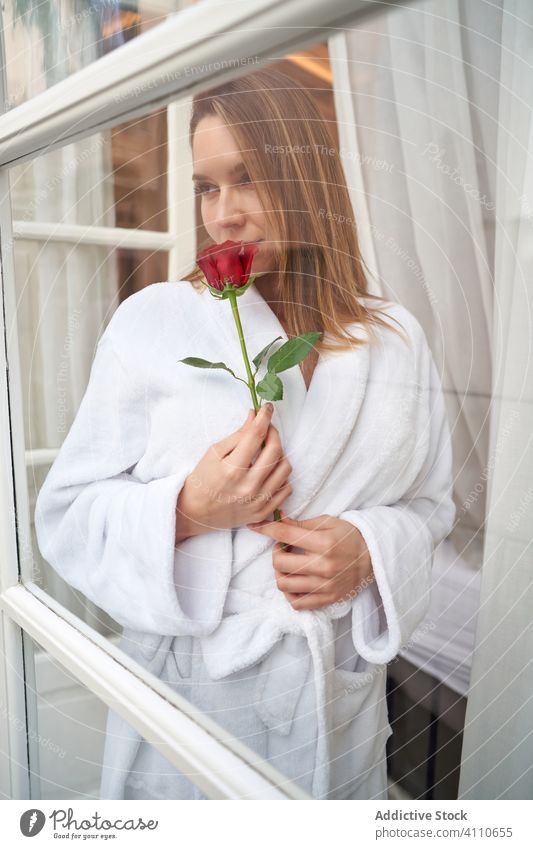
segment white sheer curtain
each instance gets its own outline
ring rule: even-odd
[[[525,715],[532,688],[532,673],[519,673],[531,660],[531,530],[533,526],[531,322],[533,218],[531,107],[533,100],[533,6],[527,2],[431,0],[389,10],[329,40],[342,153],[364,257],[373,275],[373,291],[404,303],[422,323],[441,373],[453,437],[457,524],[450,538],[442,544],[449,573],[465,562],[478,571],[482,592],[476,633],[475,662],[472,666],[461,783],[465,796],[531,798],[532,723]],[[505,696],[501,695],[501,680],[509,682]],[[511,741],[521,752],[512,755]]]
[[[113,252],[107,247],[25,239],[15,241],[15,278],[17,290],[17,322],[22,383],[30,516],[33,520],[35,499],[53,456],[43,463],[36,451],[59,448],[68,431],[87,385],[96,342],[118,302],[118,277]],[[114,221],[110,149],[104,136],[83,140],[19,166],[11,173],[14,222],[28,220],[28,210],[33,210],[32,220],[88,224],[98,217],[100,223],[112,226]],[[35,579],[57,600],[101,631],[110,620],[90,603],[78,597],[43,560],[33,537],[36,570]]]
[[[527,0],[504,1],[501,34],[500,94],[498,104],[497,168],[496,175],[495,304],[493,319],[493,379],[490,454],[492,460],[486,526],[481,600],[463,749],[460,791],[461,798],[482,798],[533,799],[533,714],[531,708],[533,688],[533,567],[533,231],[533,5]]]
[[[433,1],[391,10],[331,40],[330,47],[344,166],[351,189],[356,221],[361,228],[363,255],[376,279],[373,291],[404,303],[423,324],[441,373],[454,440],[455,488],[459,522],[454,535],[461,550],[473,539],[480,563],[481,541],[475,537],[483,523],[486,490],[477,486],[487,461],[491,376],[490,350],[493,292],[494,182],[490,175],[495,152],[497,99],[490,92],[497,84],[483,68],[498,65],[498,45],[483,38],[497,28],[498,10],[492,5],[475,31],[465,30],[466,3]],[[486,43],[490,46],[483,63],[468,64]]]
[[[28,459],[29,514],[33,518],[36,495],[50,464],[42,463],[35,451],[59,448],[70,426],[86,388],[96,343],[118,302],[118,278],[114,251],[106,247],[48,240],[15,239],[14,250],[17,305],[17,319],[24,413],[25,443]],[[11,193],[14,228],[35,222],[111,226],[115,225],[110,135],[105,131],[15,166],[10,173]],[[75,69],[72,64],[77,56],[80,63],[90,61],[86,51],[93,50],[96,58],[95,38],[87,39],[87,27],[70,27],[67,38],[63,29],[43,33],[32,18],[15,30],[10,25],[4,32],[5,41],[21,39],[20,27],[26,25],[25,42],[35,60],[29,66],[24,59],[25,53],[16,51],[13,44],[6,50],[10,60],[9,75],[12,91],[22,93],[20,100],[30,98]],[[33,534],[34,577],[54,598],[101,631],[107,630],[112,620],[90,603],[78,597],[42,559]]]

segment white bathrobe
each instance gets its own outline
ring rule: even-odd
[[[38,496],[35,518],[39,547],[44,557],[63,578],[108,613],[122,626],[121,648],[192,702],[317,799],[386,798],[385,743],[391,732],[385,699],[386,665],[409,639],[429,608],[433,547],[450,532],[454,517],[450,436],[438,374],[424,334],[416,318],[401,305],[389,303],[386,312],[400,321],[411,344],[388,329],[379,329],[375,340],[355,322],[351,329],[370,343],[348,351],[321,354],[308,391],[298,366],[282,373],[284,398],[276,403],[273,420],[293,469],[290,479],[294,490],[282,506],[290,517],[303,519],[328,514],[349,521],[361,531],[371,555],[375,581],[349,598],[315,611],[295,611],[276,585],[272,561],[273,539],[245,528],[213,530],[175,545],[175,506],[181,487],[209,446],[240,427],[252,403],[247,387],[222,370],[200,370],[177,361],[191,355],[224,362],[241,378],[246,375],[230,304],[195,290],[187,281],[153,284],[121,303],[99,341],[86,393],[73,424]],[[109,710],[100,798],[205,798],[200,791],[116,714]],[[238,301],[250,359],[275,337],[288,335],[253,284]]]

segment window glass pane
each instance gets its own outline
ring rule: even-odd
[[[73,0],[6,0],[2,7],[3,27],[6,57],[7,97],[6,110],[17,106],[134,38],[182,9],[194,4],[195,0]]]
[[[167,252],[85,246],[59,243],[43,244],[25,239],[15,244],[17,281],[21,282],[17,318],[21,369],[26,471],[29,505],[33,580],[71,611],[102,633],[111,635],[120,633],[120,626],[108,615],[71,586],[43,558],[36,540],[34,518],[37,495],[73,422],[86,389],[97,343],[111,317],[117,303],[152,282],[165,279],[168,260]],[[47,297],[41,275],[47,263],[65,264],[51,280]],[[79,286],[68,286],[68,275],[64,269],[73,267],[80,269]],[[40,303],[40,313],[35,311]]]
[[[533,74],[524,57],[529,41],[521,36],[531,23],[531,7],[524,3],[519,21],[507,3],[446,4],[432,2],[390,7],[329,42],[341,155],[352,200],[351,226],[357,227],[362,255],[370,271],[371,291],[405,305],[420,323],[433,354],[442,385],[452,444],[455,521],[434,552],[429,609],[388,670],[390,719],[394,731],[388,764],[390,776],[413,798],[457,798],[463,726],[466,715],[463,779],[471,798],[501,798],[524,791],[532,754],[522,743],[531,736],[531,723],[525,720],[506,727],[507,716],[526,716],[523,706],[524,679],[517,686],[514,668],[522,670],[531,656],[526,636],[531,615],[522,578],[531,544],[531,450],[531,421],[529,348],[531,333],[530,315],[532,174],[530,163]],[[336,230],[341,229],[344,212],[337,203],[327,206]],[[477,680],[470,681],[475,649]],[[482,579],[487,591],[480,606]]]
[[[31,782],[31,799],[98,799],[101,780],[106,731],[107,706],[75,678],[44,649],[26,635],[27,644],[33,648],[35,663],[35,691],[28,692],[28,740]]]
[[[112,129],[108,145],[111,151],[112,162],[115,215],[115,226],[119,227],[163,231],[167,230],[167,110],[163,109],[146,117],[128,122]]]
[[[27,731],[30,771],[30,797],[34,799],[155,799],[197,800],[209,798],[198,786],[199,775],[189,768],[178,769],[145,737],[136,730],[74,676],[46,650],[26,634],[24,639],[28,664],[33,655],[35,678],[28,674],[26,699],[28,720]],[[209,731],[213,732],[212,722],[234,731],[238,722],[245,721],[248,731],[241,727],[240,740],[250,748],[245,751],[251,765],[261,777],[265,751],[254,752],[256,746],[249,717],[254,715],[252,704],[242,704],[238,719],[235,702],[232,708],[223,706],[219,683],[204,681],[203,707],[212,720]],[[189,653],[187,657],[173,644],[164,643],[160,652],[164,660],[158,677],[185,698],[191,687],[191,670],[199,668],[199,657]],[[227,683],[226,687],[245,681],[246,676],[235,676]],[[138,644],[132,642],[124,645],[129,654],[139,650]],[[197,711],[191,718],[201,726],[202,717]],[[10,721],[19,725],[21,721],[9,714]],[[277,777],[283,782],[283,775]]]
[[[30,223],[43,222],[104,227],[115,227],[163,232],[167,229],[167,110],[163,110],[95,134],[10,169],[15,238],[19,232],[24,236]],[[58,231],[53,231],[49,237],[57,238]]]
[[[389,737],[384,665],[368,662],[353,648],[351,598],[345,600],[320,636],[305,629],[322,617],[302,617],[276,582],[271,546],[255,553],[248,567],[242,563],[246,547],[262,541],[245,528],[265,496],[237,500],[238,510],[220,521],[214,513],[176,539],[177,516],[191,519],[194,512],[177,504],[186,482],[211,446],[240,428],[251,403],[249,387],[226,372],[194,369],[179,361],[189,355],[227,362],[238,377],[245,374],[240,343],[227,301],[216,304],[194,273],[196,250],[214,242],[237,240],[257,242],[255,293],[264,298],[264,327],[243,303],[242,317],[251,356],[279,336],[287,316],[275,310],[276,245],[286,248],[287,270],[307,285],[303,302],[313,305],[313,281],[351,280],[359,268],[352,227],[325,230],[323,211],[338,203],[348,215],[350,201],[341,166],[334,153],[339,137],[327,44],[318,44],[265,70],[243,76],[244,91],[230,89],[233,115],[198,114],[205,98],[169,107],[165,163],[150,154],[164,145],[159,115],[152,115],[145,145],[120,128],[104,137],[105,161],[86,183],[65,179],[44,218],[31,205],[46,183],[32,183],[29,196],[15,203],[15,251],[19,338],[32,519],[42,517],[32,528],[40,583],[47,591],[165,681],[307,793],[322,798],[387,798],[386,744]],[[165,798],[189,798],[187,789],[146,746],[139,749],[133,769],[142,775],[117,792]],[[277,426],[284,450],[295,456],[294,436],[311,374],[297,364],[283,376],[290,405],[279,405]],[[385,627],[378,591],[363,586],[375,629]],[[113,240],[113,227],[125,227],[139,242],[137,254]],[[118,190],[121,163],[134,161],[144,168]],[[309,451],[297,463],[292,482],[299,486],[308,472]],[[155,201],[139,193],[128,208],[129,194],[153,182]],[[53,160],[48,173],[43,156],[39,167],[52,181],[59,165]],[[287,498],[286,476],[271,489]],[[167,251],[170,264],[165,274],[156,263]],[[159,230],[150,222],[162,211],[167,215]],[[11,172],[14,194],[23,171]],[[328,408],[333,424],[345,412]],[[331,264],[341,257],[345,257],[342,274]],[[190,120],[194,128],[193,151],[189,146]],[[284,111],[285,123],[278,121],[277,103]],[[165,198],[158,193],[162,184],[170,186]],[[272,493],[265,501],[272,517]],[[335,668],[326,668],[334,653]]]
[[[17,166],[9,171],[13,216],[14,250],[18,334],[21,371],[27,481],[32,540],[34,580],[67,607],[106,634],[121,630],[109,615],[81,596],[44,560],[36,543],[33,521],[37,494],[70,428],[87,387],[96,344],[119,303],[148,284],[169,279],[169,253],[155,242],[145,249],[124,246],[116,228],[165,234],[167,223],[167,112],[164,108],[140,120],[123,124]],[[183,229],[191,239],[193,211],[189,169],[178,169],[176,180],[183,181],[187,172],[190,213],[187,217],[183,182],[175,187],[176,226],[170,242],[181,255],[180,237]]]
[[[420,324],[436,364],[452,439],[455,522],[446,520],[434,557],[430,607],[389,665],[369,664],[354,650],[350,613],[336,621],[332,714],[354,739],[336,737],[332,798],[384,798],[387,766],[399,797],[455,798],[475,636],[483,557],[503,543],[509,575],[530,543],[527,447],[530,413],[522,393],[528,382],[519,353],[528,345],[526,273],[532,202],[525,152],[530,144],[530,76],[518,73],[513,38],[521,43],[511,16],[496,3],[480,17],[474,4],[454,6],[448,17],[433,12],[431,3],[388,8],[323,44],[314,45],[271,66],[304,86],[318,110],[303,117],[296,104],[284,120],[259,107],[262,79],[256,76],[256,100],[237,97],[232,117],[228,99],[197,128],[196,199],[191,196],[192,165],[186,112],[175,127],[162,110],[11,170],[15,240],[16,288],[30,516],[56,457],[78,416],[83,428],[71,438],[84,449],[72,459],[72,482],[64,470],[61,490],[66,500],[71,486],[84,486],[66,529],[60,527],[61,557],[49,546],[51,566],[35,544],[34,577],[42,587],[113,641],[129,629],[143,635],[141,656],[200,707],[309,791],[318,756],[312,741],[320,735],[309,655],[301,633],[286,633],[240,672],[208,677],[209,638],[176,635],[175,611],[206,619],[214,607],[221,620],[213,644],[244,607],[268,631],[270,607],[262,617],[254,606],[266,586],[268,602],[279,599],[269,555],[240,570],[242,512],[221,557],[215,535],[202,547],[194,535],[175,546],[173,569],[165,571],[161,540],[174,518],[180,471],[193,456],[201,438],[211,442],[240,426],[250,395],[222,372],[202,374],[201,386],[164,370],[178,349],[164,346],[179,326],[188,348],[179,353],[221,359],[220,345],[240,367],[241,349],[228,349],[219,322],[209,339],[208,324],[169,308],[152,327],[148,309],[131,329],[130,359],[123,360],[106,344],[94,370],[95,395],[86,395],[97,343],[120,305],[157,280],[186,285],[197,249],[229,238],[263,242],[253,267],[267,274],[255,283],[276,315],[264,344],[291,325],[291,299],[277,296],[289,277],[300,282],[298,307],[315,306],[317,285],[377,294],[406,307]],[[8,109],[45,89],[185,5],[79,6],[65,18],[60,4],[32,4],[19,22],[22,4],[6,3]],[[308,362],[285,376],[289,391],[277,407],[285,451],[302,415],[292,398],[306,399],[312,375]],[[125,793],[181,793],[145,748],[135,762],[146,779],[132,778]],[[373,613],[371,630],[384,645],[387,625],[377,581],[353,609]],[[229,144],[228,130],[247,166],[241,182],[229,183],[219,157]],[[360,696],[378,680],[372,699],[374,727],[359,732]],[[235,650],[235,636],[241,636],[243,653],[257,649],[254,627],[231,635],[219,656]],[[125,247],[112,238],[113,227],[155,238]],[[361,737],[379,744],[364,776]],[[386,563],[396,565],[407,535],[401,534]],[[313,454],[307,450],[292,480],[303,479]],[[93,476],[103,458],[110,461],[107,477]],[[331,392],[320,406],[335,420]],[[384,763],[389,718],[395,734]],[[368,509],[393,506],[376,495]],[[413,582],[420,606],[430,594]],[[427,557],[425,543],[406,567]],[[513,99],[510,80],[519,80],[521,95]],[[125,439],[117,438],[116,423],[127,426]],[[18,60],[29,54],[33,59],[22,72]],[[512,118],[514,146],[503,116]],[[521,597],[508,579],[508,598]],[[269,246],[282,246],[282,264]],[[129,554],[131,572],[119,572]],[[113,551],[112,563],[104,562],[104,549]],[[325,498],[319,512],[333,508]]]

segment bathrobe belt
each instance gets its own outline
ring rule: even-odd
[[[277,591],[273,597],[265,599],[242,591],[229,589],[229,601],[243,609],[226,616],[211,635],[201,637],[204,663],[211,678],[217,680],[249,667],[264,659],[258,674],[254,703],[255,710],[266,725],[281,734],[289,733],[298,700],[307,678],[310,654],[305,650],[300,663],[289,655],[297,653],[301,641],[292,641],[285,635],[298,635],[306,638],[313,664],[318,732],[316,758],[313,779],[313,793],[316,798],[325,798],[329,788],[329,748],[328,744],[329,714],[327,707],[331,700],[333,691],[334,647],[335,640],[331,615],[322,610],[294,610],[281,592]],[[346,613],[346,604],[335,610],[335,618]]]

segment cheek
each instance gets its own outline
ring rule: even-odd
[[[213,233],[216,228],[216,204],[212,201],[210,202],[202,201],[201,206],[201,215],[204,226],[211,237],[213,237]]]
[[[257,192],[255,189],[248,189],[241,194],[243,208],[253,220],[255,224],[263,229],[267,226],[266,218],[261,201]]]
[[[258,203],[254,208],[251,214],[253,217],[254,222],[260,229],[263,235],[267,235],[268,228],[268,224],[267,219],[262,209]]]

